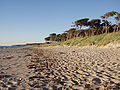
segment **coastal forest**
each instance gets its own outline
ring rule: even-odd
[[[53,33],[49,34],[49,36],[45,38],[44,38],[46,42],[50,42],[49,43],[53,42],[57,42],[66,41],[73,38],[82,37],[80,38],[95,36],[93,35],[98,35],[106,33],[106,34],[108,33],[120,31],[120,13],[115,11],[110,11],[112,12],[108,12],[106,13],[101,16],[100,15],[101,19],[94,19],[90,20],[89,18],[84,18],[77,20],[73,22],[72,23],[71,28],[60,34]],[[108,19],[111,18],[113,19],[115,23],[113,23]]]

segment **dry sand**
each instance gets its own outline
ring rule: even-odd
[[[94,47],[88,46],[84,47],[66,46],[45,47],[41,47],[21,48],[10,48],[0,49],[0,89],[26,89],[47,90],[114,90],[119,90],[120,88],[120,45],[112,47],[111,46],[103,47]]]

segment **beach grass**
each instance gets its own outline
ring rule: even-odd
[[[110,43],[114,43],[115,42],[120,43],[120,31],[116,32],[106,34],[96,35],[94,36],[81,38],[81,37],[74,38],[66,41],[61,42],[57,42],[49,44],[39,45],[40,46],[56,46],[60,45],[61,46],[65,45],[72,46],[89,46],[93,45],[98,46],[104,46]]]

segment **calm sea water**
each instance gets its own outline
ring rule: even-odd
[[[22,47],[24,46],[0,46],[0,48],[15,48]]]

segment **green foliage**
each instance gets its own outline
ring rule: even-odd
[[[45,41],[48,42],[54,42],[54,45],[56,45],[56,42],[61,42],[66,41],[68,42],[63,42],[67,45],[72,45],[77,44],[76,39],[76,38],[80,38],[82,40],[78,40],[82,43],[80,43],[81,46],[85,44],[86,45],[94,45],[97,41],[98,40],[100,39],[101,41],[101,38],[96,38],[95,41],[92,37],[95,35],[99,35],[104,33],[108,33],[120,31],[120,13],[113,11],[105,13],[103,16],[100,17],[104,20],[99,19],[95,19],[89,20],[89,18],[85,18],[77,20],[73,23],[75,25],[71,25],[75,27],[73,28],[71,28],[66,31],[65,32],[61,34],[57,34],[55,33],[49,34],[49,36],[45,38]],[[116,24],[112,24],[106,19],[112,16],[116,16],[115,18],[117,21],[117,23]],[[82,26],[87,27],[87,29],[82,29]],[[69,42],[70,39],[72,39],[74,40]],[[84,42],[85,40],[86,44]],[[84,39],[87,38],[89,39]],[[106,39],[107,41],[107,38]]]
[[[120,43],[120,30],[119,32],[115,32],[107,34],[96,35],[94,36],[81,38],[81,37],[74,38],[63,42],[54,43],[43,45],[46,46],[55,46],[59,45],[64,46],[62,45],[75,46],[84,46],[89,45],[89,46],[93,45],[98,46],[105,45],[109,43],[116,42]]]

